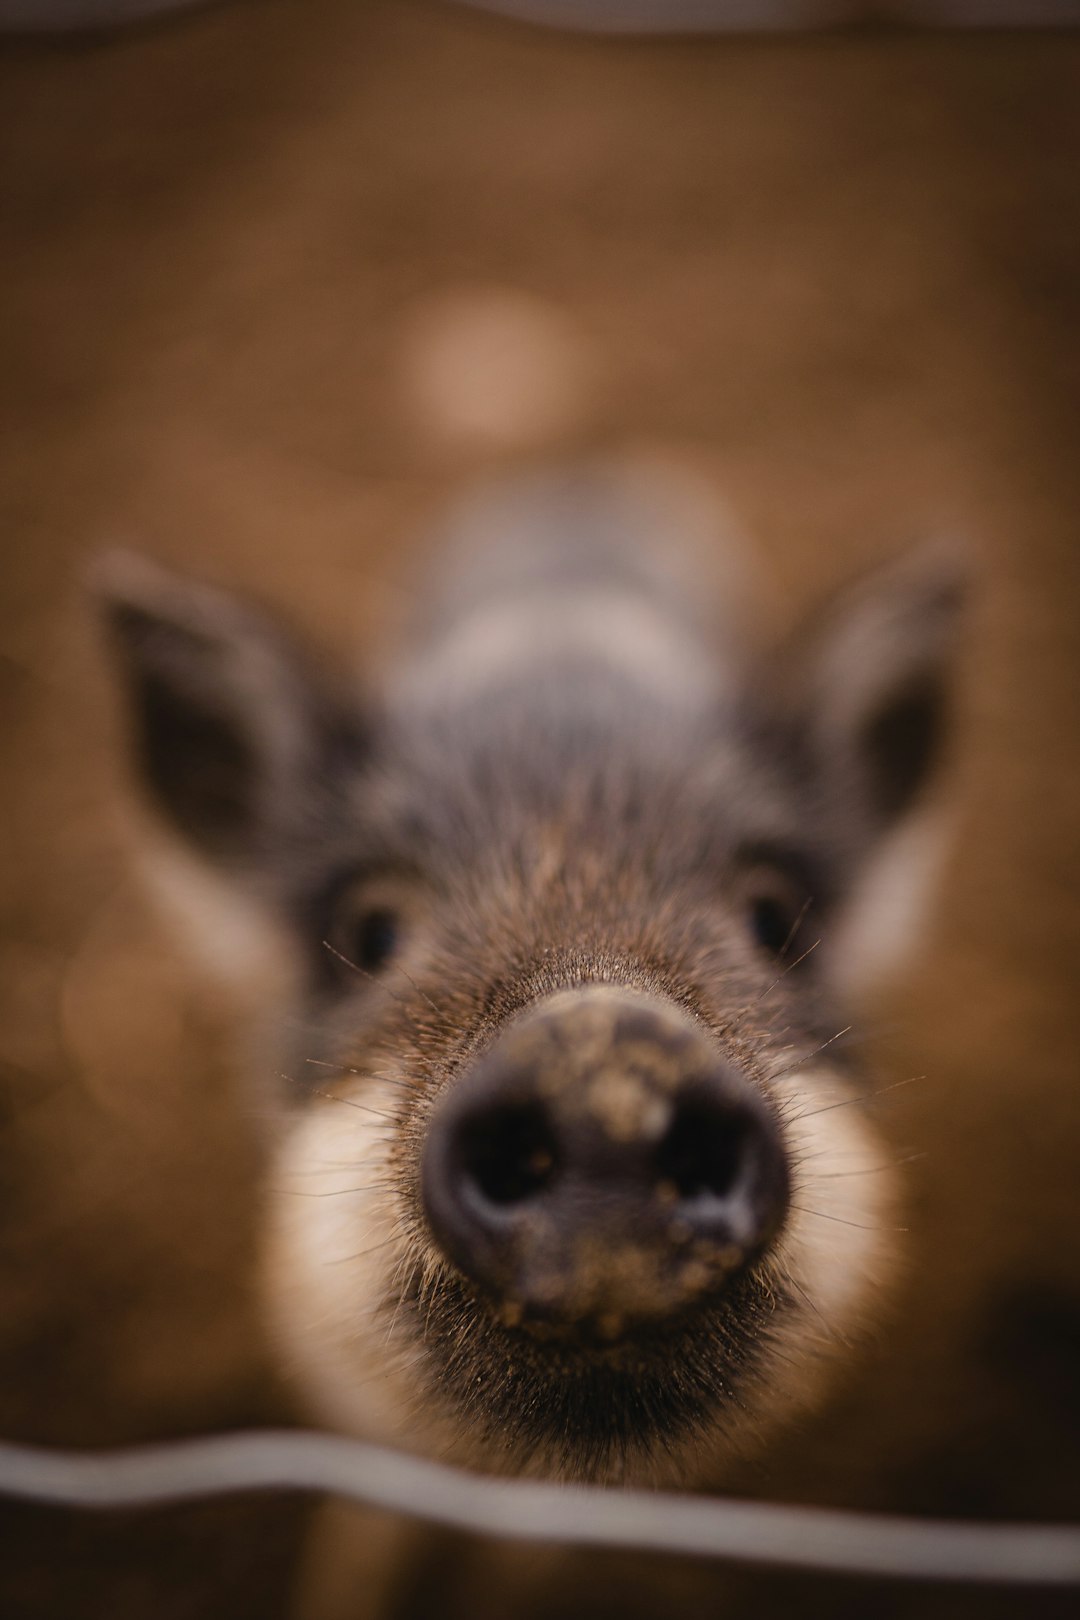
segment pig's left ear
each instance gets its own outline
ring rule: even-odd
[[[920,548],[848,586],[831,601],[794,652],[787,666],[789,715],[793,710],[816,779],[823,785],[833,813],[844,815],[872,839],[913,809],[935,771],[947,729],[952,669],[970,574],[961,547],[936,543]]]
[[[328,750],[340,749],[360,728],[328,691],[302,652],[260,611],[224,591],[177,576],[137,555],[115,554],[102,560],[94,580],[103,609],[111,649],[125,690],[135,758],[143,784],[154,806],[200,855],[238,875],[272,865],[276,849],[297,829]]]

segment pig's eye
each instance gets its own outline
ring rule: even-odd
[[[395,952],[398,941],[398,919],[392,911],[384,907],[375,907],[359,915],[354,921],[351,931],[351,951],[347,953],[352,961],[366,972],[374,972],[386,964]]]
[[[781,870],[761,869],[747,874],[743,882],[742,901],[748,929],[756,945],[770,956],[785,963],[793,963],[813,945],[812,926],[809,921],[811,906],[810,897],[797,881]]]
[[[325,942],[338,968],[346,976],[351,968],[363,974],[374,974],[387,965],[397,951],[402,931],[402,917],[398,907],[377,895],[365,892],[362,885],[343,893],[336,906],[331,928]]]

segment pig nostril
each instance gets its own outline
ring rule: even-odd
[[[688,1100],[681,1104],[672,1123],[657,1147],[654,1164],[660,1179],[674,1186],[681,1202],[726,1198],[733,1192],[743,1173],[750,1147],[751,1123],[743,1114],[720,1108],[707,1100]]]
[[[556,1140],[547,1112],[540,1103],[507,1104],[478,1114],[462,1124],[459,1145],[461,1170],[466,1179],[488,1204],[508,1206],[527,1202],[542,1193],[555,1177],[558,1166]]]

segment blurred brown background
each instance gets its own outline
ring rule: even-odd
[[[971,535],[984,577],[967,659],[953,787],[962,825],[938,926],[904,991],[876,1011],[883,1078],[928,1077],[888,1098],[888,1129],[913,1163],[912,1264],[900,1318],[851,1396],[760,1477],[762,1493],[947,1512],[1065,1516],[1080,1510],[1080,1324],[1077,819],[1080,809],[1076,406],[1080,41],[1062,36],[859,36],[780,41],[597,41],[559,36],[418,0],[266,0],[87,45],[9,45],[0,59],[0,393],[4,566],[0,610],[0,906],[0,1432],[47,1442],[105,1442],[290,1416],[260,1335],[249,1276],[256,1222],[257,1124],[230,1076],[228,1011],[194,983],[132,874],[125,847],[116,721],[82,586],[87,559],[117,540],[276,602],[323,647],[344,650],[394,614],[400,557],[450,495],[496,466],[591,449],[663,457],[697,471],[729,499],[753,535],[782,619],[853,567],[936,525]],[[32,1616],[271,1616],[282,1612],[301,1515],[285,1501],[89,1523],[0,1505],[0,1613]],[[876,1593],[874,1614],[949,1614],[958,1598]],[[761,1582],[751,1599],[816,1613],[822,1587]]]

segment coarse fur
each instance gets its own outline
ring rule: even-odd
[[[889,852],[898,933],[910,931],[924,795],[936,761],[962,580],[953,556],[934,547],[845,590],[806,632],[768,657],[740,646],[735,624],[700,608],[701,578],[682,570],[662,513],[598,472],[535,478],[469,511],[411,646],[381,688],[358,702],[329,685],[260,614],[217,592],[123,560],[106,577],[111,626],[130,692],[136,748],[152,797],[194,849],[291,943],[296,990],[275,1026],[279,1069],[293,1081],[266,1193],[265,1298],[276,1341],[320,1418],[351,1432],[490,1471],[612,1483],[722,1484],[734,1465],[811,1404],[875,1315],[897,1257],[895,1173],[861,1102],[874,1085],[852,1059],[840,991],[875,930],[864,896]],[[791,1188],[779,1234],[702,1300],[608,1335],[535,1321],[471,1281],[443,1253],[424,1211],[420,1173],[430,1120],[445,1098],[528,1009],[585,988],[614,987],[675,1009],[754,1090],[781,1135]]]

